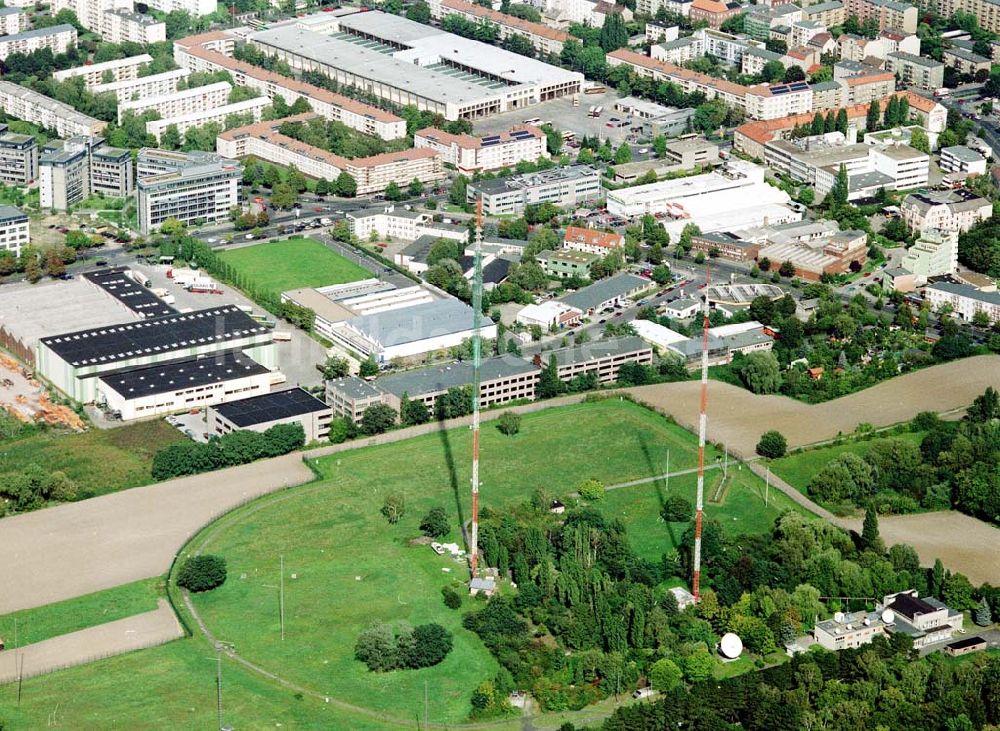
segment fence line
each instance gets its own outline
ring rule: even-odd
[[[73,661],[56,664],[48,664],[44,667],[33,669],[26,667],[20,674],[21,679],[37,677],[51,673],[95,662],[112,657],[152,648],[166,644],[181,638],[174,638],[150,640],[138,645],[91,655]],[[18,681],[18,673],[16,672],[12,675],[0,675],[0,685],[12,683]],[[14,651],[25,649],[31,645],[20,648],[15,648]],[[17,664],[17,655],[15,655],[15,664]]]

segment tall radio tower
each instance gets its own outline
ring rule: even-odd
[[[705,452],[707,425],[708,367],[709,315],[707,288],[710,277],[710,268],[706,265],[706,289],[703,293],[703,327],[701,365],[698,464],[696,501],[695,538],[692,587],[695,602],[700,601],[701,545],[703,513]]]
[[[476,225],[474,239],[474,273],[472,293],[473,323],[472,347],[473,351],[473,387],[472,442],[472,506],[470,552],[471,558],[471,578],[477,578],[478,552],[478,522],[479,468],[481,373],[481,349],[482,293],[483,286],[482,275],[482,198],[477,199]]]

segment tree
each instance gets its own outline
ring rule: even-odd
[[[625,164],[631,162],[632,156],[631,149],[627,143],[623,142],[617,149],[615,152],[614,163],[618,165]]]
[[[384,498],[383,505],[380,511],[390,524],[397,524],[405,512],[405,500],[403,495],[398,493],[390,493]]]
[[[928,137],[924,129],[919,127],[911,129],[910,146],[926,154],[930,154],[930,145]]]
[[[756,446],[756,452],[760,455],[772,459],[776,459],[782,457],[786,453],[787,447],[787,440],[781,433],[775,430],[770,430],[763,433]]]
[[[395,181],[391,181],[387,186],[384,192],[385,197],[387,200],[394,201],[402,200],[403,196],[402,192]]]
[[[357,182],[348,172],[342,171],[338,176],[335,182],[334,189],[337,196],[351,198],[355,197],[357,193]]]
[[[984,627],[992,624],[993,619],[991,609],[985,595],[974,610],[972,615],[974,623],[978,626]]]
[[[558,372],[558,366],[555,355],[551,355],[548,363],[541,373],[536,388],[536,394],[538,398],[551,398],[560,394],[565,390],[565,384],[559,379]]]
[[[766,63],[762,69],[761,76],[764,82],[771,83],[778,82],[784,79],[785,67],[779,60],[771,60]]]
[[[819,112],[815,112],[811,125],[811,135],[820,135],[824,133],[824,120],[822,114]]]
[[[981,395],[975,399],[966,412],[966,420],[973,422],[985,423],[1000,417],[1000,394],[992,387],[987,387],[986,391]]]
[[[461,607],[462,603],[462,596],[453,586],[443,586],[441,591],[445,605],[451,609],[457,609]]]
[[[419,425],[429,421],[431,415],[427,407],[422,400],[411,400],[405,392],[401,400],[400,411],[400,421],[405,426]]]
[[[691,502],[677,495],[670,495],[665,500],[660,514],[665,522],[687,522],[691,520],[693,515],[693,507]]]
[[[604,496],[605,490],[603,483],[596,479],[591,478],[582,482],[578,488],[579,494],[585,499],[594,502],[602,500]]]
[[[512,436],[518,433],[520,428],[521,420],[521,415],[513,411],[506,411],[502,413],[498,419],[497,427],[500,432],[508,436]]]
[[[427,25],[429,25],[431,20],[431,13],[428,4],[422,0],[418,0],[409,6],[406,11],[406,17],[410,20]]]
[[[960,611],[971,609],[975,604],[973,597],[973,588],[968,578],[958,572],[946,575],[942,585],[940,599],[951,608]]]
[[[350,372],[348,359],[331,356],[328,358],[323,367],[323,374],[324,380],[328,380],[347,376]]]
[[[360,364],[359,375],[363,378],[370,378],[378,375],[379,371],[379,366],[372,355],[370,356]]]
[[[460,174],[454,180],[449,190],[448,199],[450,204],[458,206],[464,206],[467,201],[467,190],[468,180],[465,176]]]
[[[424,191],[424,184],[416,177],[408,184],[408,193],[410,197],[418,197],[422,195]]]
[[[805,73],[801,67],[792,65],[786,70],[784,76],[784,83],[790,83],[798,81],[804,81],[806,77]]]
[[[182,565],[177,576],[177,585],[196,593],[210,590],[222,585],[226,581],[227,572],[225,559],[220,556],[209,554],[204,554],[187,558]]]
[[[716,662],[705,647],[700,646],[695,651],[683,659],[683,668],[685,677],[688,681],[693,683],[705,681],[712,677]]]
[[[879,129],[880,123],[882,116],[880,103],[877,99],[873,99],[870,104],[867,112],[866,121],[866,131],[875,131]]]
[[[287,183],[279,183],[273,187],[271,197],[271,202],[276,208],[283,209],[291,209],[295,204],[297,197],[296,193],[292,186]]]
[[[670,268],[664,265],[660,265],[653,268],[651,275],[653,281],[662,286],[668,284],[672,278],[672,274]]]
[[[447,514],[443,507],[437,506],[430,509],[421,522],[419,528],[426,536],[438,538],[446,535],[450,532],[450,527]]]
[[[759,394],[775,393],[780,389],[782,381],[780,367],[773,353],[762,351],[757,351],[749,354],[743,359],[739,366],[739,373],[747,388],[753,392]]]
[[[883,543],[880,537],[877,513],[872,507],[868,507],[865,512],[861,537],[861,546],[863,550],[873,550],[880,553],[884,552],[885,548]]]
[[[395,425],[397,417],[396,411],[389,404],[377,403],[366,408],[363,413],[360,426],[361,432],[367,435],[381,434],[390,429]]]
[[[652,687],[659,692],[666,692],[672,690],[680,685],[683,675],[681,670],[670,658],[661,658],[652,665],[649,670],[649,680]]]
[[[620,49],[628,45],[629,36],[621,13],[611,12],[606,15],[599,36],[599,46],[607,53]]]
[[[789,278],[794,276],[796,271],[793,261],[787,260],[780,265],[779,269],[779,273],[781,276]]]

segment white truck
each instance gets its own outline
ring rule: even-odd
[[[126,276],[141,286],[147,287],[151,287],[151,280],[143,273],[133,269],[129,269],[124,272]]]

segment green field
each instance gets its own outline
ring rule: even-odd
[[[163,579],[148,579],[56,603],[0,616],[0,637],[6,638],[8,648],[14,647],[15,627],[18,646],[39,642],[50,638],[156,609],[158,597],[163,596]]]
[[[76,484],[80,497],[95,496],[150,483],[152,458],[156,451],[164,446],[185,441],[185,437],[177,430],[158,419],[105,430],[94,428],[79,433],[51,430],[13,441],[0,443],[0,473],[13,472],[33,463],[52,471],[62,471]]]
[[[286,241],[259,244],[230,250],[221,253],[221,258],[256,287],[277,294],[286,290],[307,287],[317,287],[355,281],[371,277],[371,272],[331,250],[320,242],[310,238],[293,238]]]
[[[831,460],[848,452],[864,457],[870,448],[874,440],[861,440],[857,441],[847,441],[841,444],[808,449],[771,461],[770,466],[772,471],[791,485],[804,492],[813,476],[818,472]],[[899,438],[919,445],[924,436],[924,432],[906,432],[899,434],[885,434],[878,437],[890,437]]]

